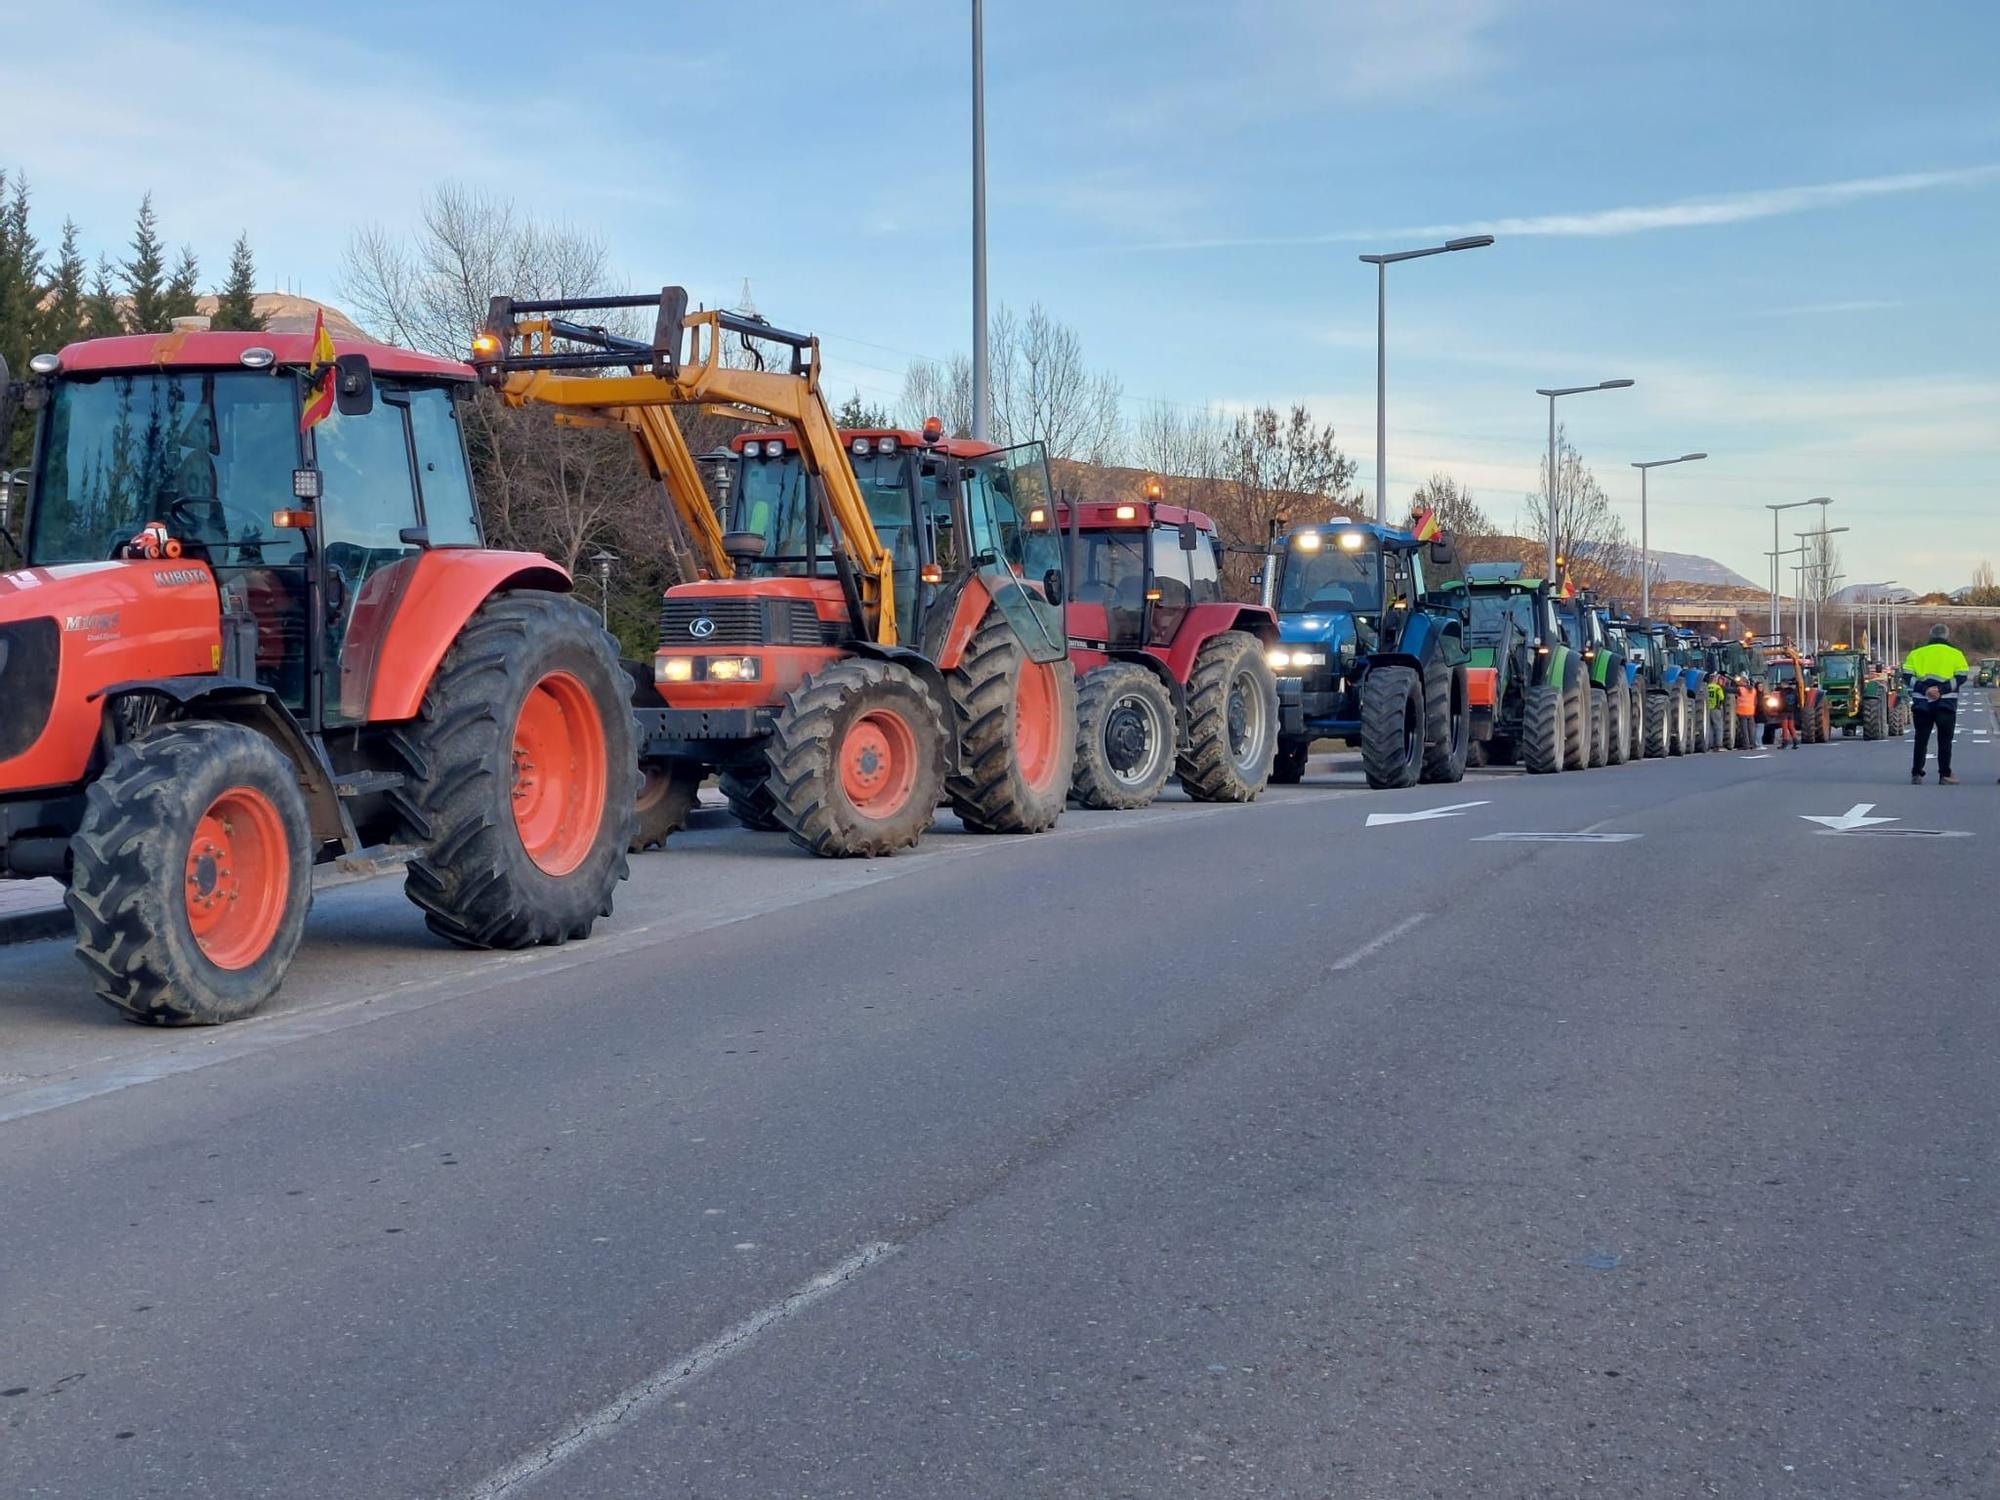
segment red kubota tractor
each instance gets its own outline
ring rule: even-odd
[[[670,832],[711,770],[746,823],[784,828],[801,848],[829,857],[887,855],[916,844],[945,800],[972,832],[1035,833],[1053,825],[1065,805],[1075,748],[1074,684],[1061,617],[1063,559],[1041,444],[1001,450],[944,439],[934,418],[922,434],[885,430],[842,437],[820,392],[818,339],[736,313],[690,310],[682,287],[651,294],[549,301],[494,299],[473,362],[508,404],[551,406],[559,421],[628,429],[690,538],[700,576],[665,592],[652,685],[638,706],[641,769],[660,794],[645,814],[656,840]],[[702,407],[781,426],[738,437],[728,525],[719,522],[672,408]],[[600,312],[653,315],[650,339],[585,319]],[[723,360],[725,335],[744,340],[753,369]]]
[[[1160,503],[1159,481],[1153,480],[1143,502],[1065,501],[1057,509],[1069,539],[1071,598],[1067,615],[1072,661],[1078,676],[1078,743],[1071,795],[1083,807],[1127,809],[1148,805],[1175,771],[1190,798],[1242,802],[1254,799],[1269,781],[1277,744],[1278,688],[1265,652],[1279,640],[1275,615],[1268,607],[1226,601],[1222,593],[1219,545],[1213,520],[1201,511]]]
[[[89,341],[33,358],[26,382],[0,381],[0,452],[17,409],[38,416],[23,530],[5,537],[24,565],[0,580],[0,876],[64,881],[80,956],[100,996],[132,1020],[166,1025],[225,1022],[251,1013],[278,988],[301,937],[316,866],[409,864],[405,888],[434,931],[460,946],[513,948],[586,936],[623,876],[632,816],[633,730],[627,681],[596,617],[569,596],[569,576],[540,555],[485,549],[456,413],[474,378],[467,366],[376,345],[340,344],[330,375],[311,376],[306,335],[180,331]],[[316,426],[301,423],[305,396],[332,378],[334,407]]]

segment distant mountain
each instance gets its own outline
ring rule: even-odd
[[[1887,601],[1892,600],[1906,602],[1916,599],[1918,595],[1913,590],[1895,585],[1885,587],[1878,584],[1859,583],[1841,588],[1830,596],[1830,602],[1843,604],[1866,602],[1871,599]]]
[[[1757,589],[1762,589],[1766,585],[1758,584],[1727,567],[1705,556],[1661,551],[1654,551],[1651,556],[1656,578],[1673,581]]]

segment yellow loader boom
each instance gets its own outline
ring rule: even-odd
[[[700,564],[715,578],[732,577],[733,566],[693,456],[668,407],[696,406],[794,430],[808,480],[818,479],[829,543],[861,637],[889,645],[898,641],[891,555],[879,538],[819,385],[820,354],[817,337],[783,331],[759,319],[721,311],[689,311],[686,289],[669,286],[657,294],[540,300],[491,299],[486,325],[474,340],[472,364],[509,406],[546,405],[556,409],[559,421],[629,430],[648,469],[662,484],[700,552]],[[729,334],[790,349],[789,369],[735,369],[722,362],[723,337]],[[655,308],[655,331],[651,343],[575,319],[574,313]]]

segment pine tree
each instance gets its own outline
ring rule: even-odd
[[[127,332],[112,281],[113,269],[108,259],[100,253],[84,312],[85,335],[92,338],[118,335]]]
[[[13,371],[21,371],[36,342],[44,270],[40,248],[33,235],[30,222],[30,193],[26,178],[16,173],[12,179],[12,194],[0,206],[0,357],[4,357]],[[5,192],[6,178],[0,174],[0,192]]]
[[[183,245],[171,276],[162,291],[162,314],[169,328],[174,319],[194,316],[197,311],[199,265],[191,246]]]
[[[217,294],[217,308],[211,325],[218,330],[245,331],[264,331],[268,320],[255,309],[255,267],[246,232],[240,234],[232,249],[228,278]]]
[[[65,220],[58,254],[44,302],[38,340],[44,349],[57,350],[85,336],[86,322],[86,267],[79,248],[79,228],[73,221]]]
[[[149,192],[143,199],[137,218],[132,242],[133,258],[120,264],[125,290],[130,300],[128,320],[131,331],[145,333],[166,332],[169,326],[165,312],[165,281],[164,250],[158,234],[156,217]]]

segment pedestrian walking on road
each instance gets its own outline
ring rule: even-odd
[[[1948,627],[1941,623],[1932,627],[1928,641],[1910,652],[1902,669],[1912,694],[1911,708],[1915,731],[1912,783],[1923,783],[1928,746],[1935,729],[1940,784],[1956,784],[1952,771],[1952,742],[1959,690],[1971,675],[1968,661],[1962,652],[1948,642]]]

